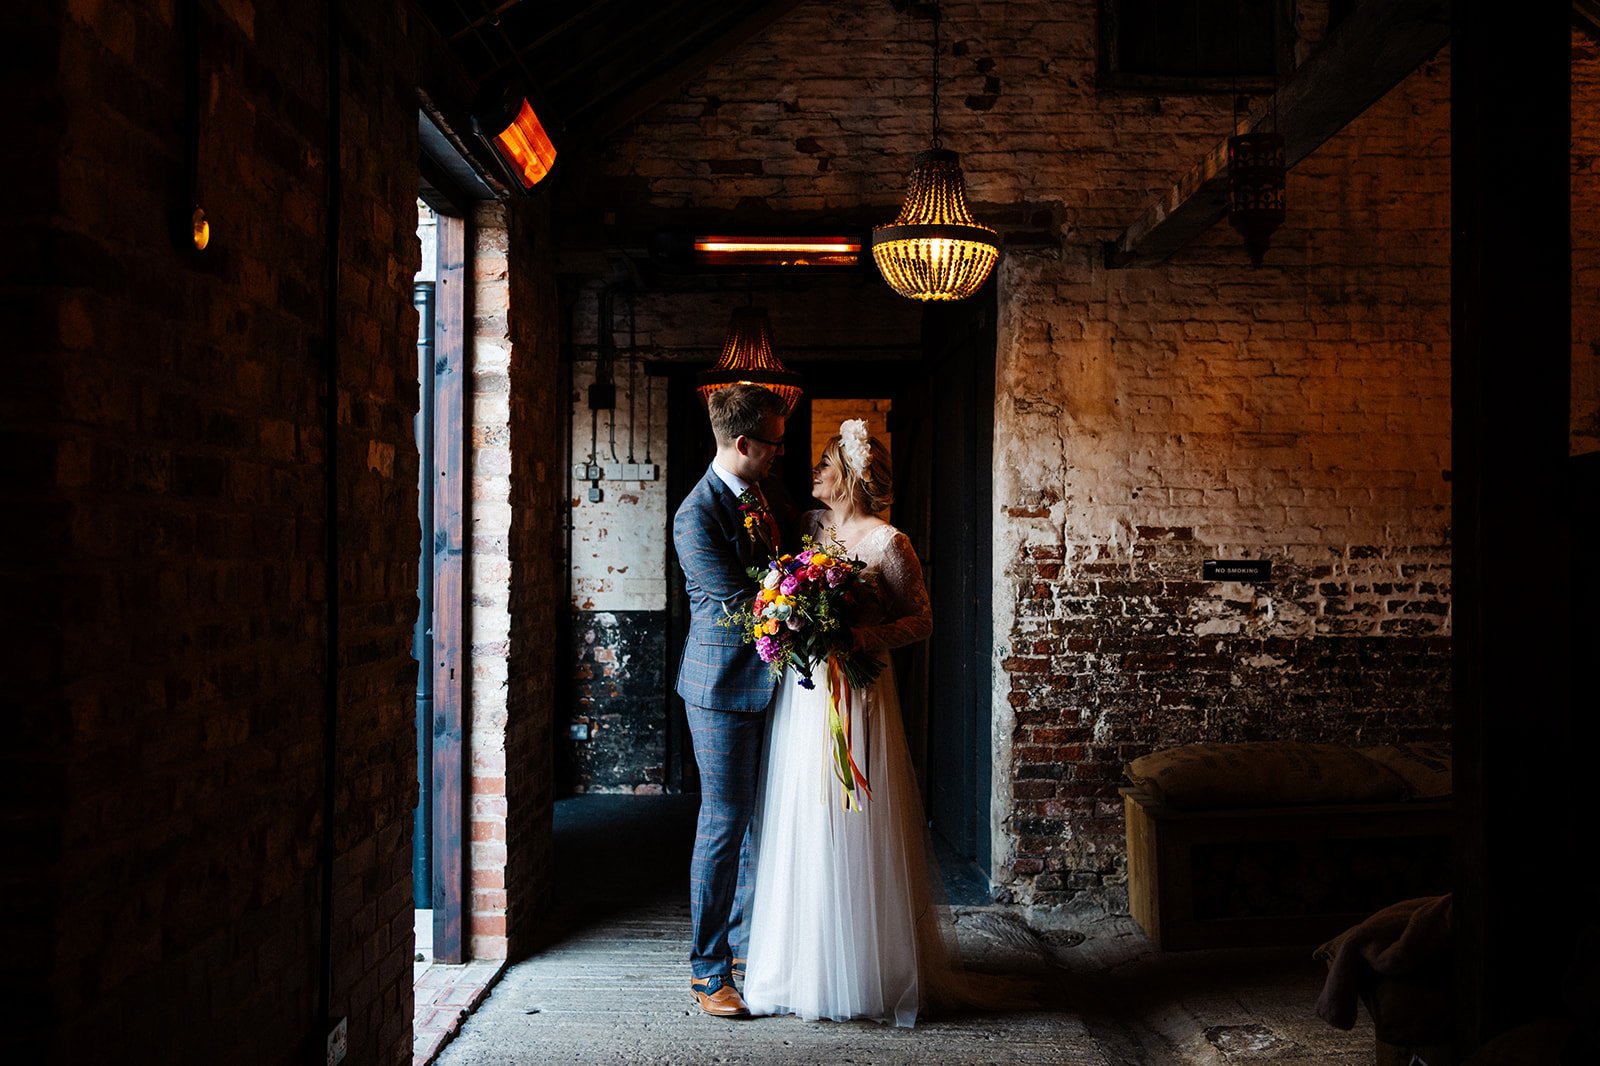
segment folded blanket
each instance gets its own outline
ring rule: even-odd
[[[1316,949],[1315,957],[1329,964],[1329,973],[1316,1004],[1317,1015],[1337,1028],[1348,1030],[1355,1025],[1361,979],[1367,971],[1382,977],[1401,978],[1430,967],[1451,951],[1452,897],[1448,895],[1407,900],[1388,906]]]

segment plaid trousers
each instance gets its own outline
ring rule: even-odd
[[[692,933],[691,972],[696,979],[729,974],[732,957],[745,957],[748,939],[747,918],[752,889],[750,825],[754,816],[767,715],[705,709],[691,704],[685,708],[701,779],[701,798],[690,875]]]

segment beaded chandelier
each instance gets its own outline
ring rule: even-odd
[[[774,353],[769,319],[765,308],[739,307],[734,310],[720,359],[713,368],[697,375],[697,390],[703,401],[709,401],[711,395],[720,389],[735,384],[756,384],[777,393],[786,404],[786,415],[792,412],[803,392],[801,375],[787,369]]]
[[[934,7],[933,70],[933,148],[916,156],[907,197],[895,222],[873,228],[872,254],[887,283],[900,295],[917,300],[957,300],[967,298],[981,287],[998,258],[999,242],[996,231],[975,221],[967,205],[959,154],[942,148],[939,125],[939,9]]]

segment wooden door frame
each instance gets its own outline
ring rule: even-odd
[[[467,602],[464,593],[467,505],[465,457],[467,323],[471,321],[467,218],[441,211],[438,215],[438,256],[435,289],[434,446],[436,482],[433,497],[434,544],[433,733],[432,881],[433,957],[443,963],[464,963],[468,939],[465,924],[467,889],[465,857],[466,664]]]

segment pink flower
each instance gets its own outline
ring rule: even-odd
[[[788,596],[794,595],[798,590],[800,586],[800,582],[793,576],[787,576],[782,579],[778,587],[781,594]]]
[[[836,588],[848,576],[848,572],[844,568],[832,567],[827,570],[825,575],[827,583],[830,588]]]
[[[815,553],[814,549],[806,549],[796,556],[797,561],[803,564],[807,564]]]
[[[765,662],[771,663],[779,656],[779,643],[773,636],[762,636],[756,643],[757,655]]]
[[[815,566],[808,566],[805,571],[804,575],[807,581],[815,582],[822,579],[824,572],[822,568]]]

